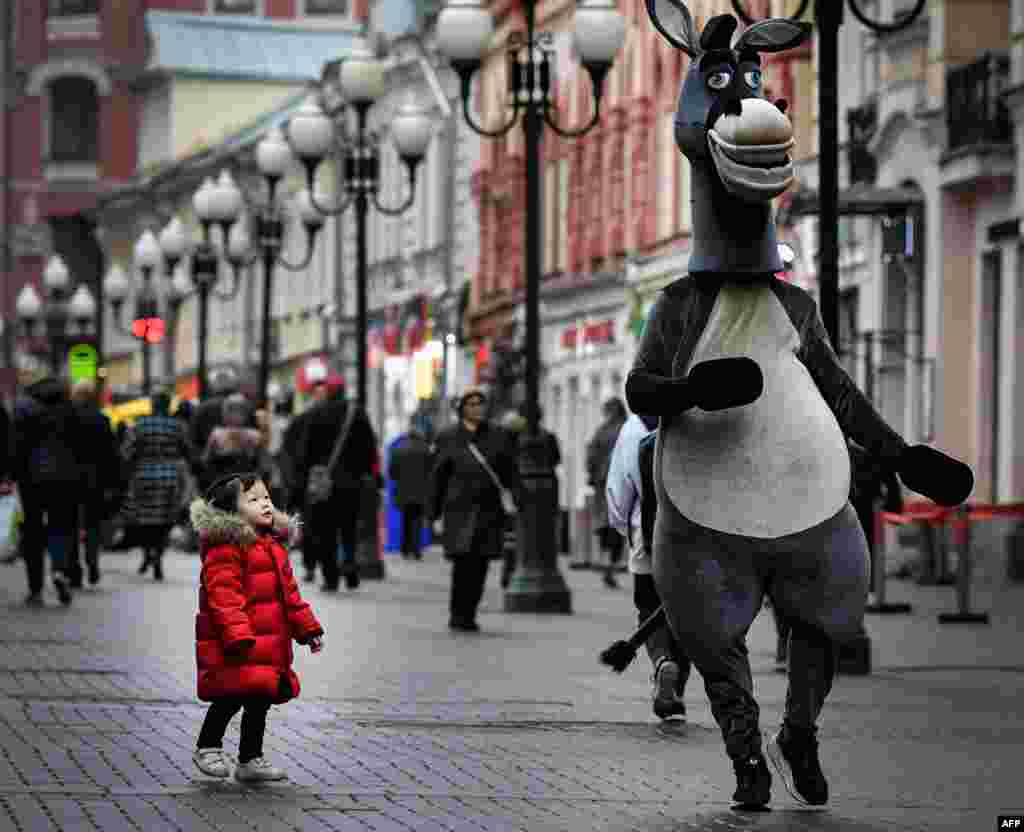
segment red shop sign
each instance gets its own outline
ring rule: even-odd
[[[582,338],[582,344],[607,344],[614,343],[614,321],[609,319],[604,321],[592,323],[586,323],[581,327],[574,325],[564,329],[561,340],[561,344],[564,349],[575,349]]]

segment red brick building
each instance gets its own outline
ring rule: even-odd
[[[6,255],[1,261],[0,317],[5,321],[3,360],[0,364],[0,394],[11,395],[16,379],[17,354],[33,347],[15,333],[15,299],[25,283],[33,283],[42,297],[41,274],[51,252],[61,254],[70,269],[73,282],[88,285],[98,303],[99,327],[104,326],[101,284],[106,264],[90,218],[99,195],[131,182],[138,169],[140,124],[153,36],[147,32],[147,11],[242,16],[318,23],[326,19],[366,19],[367,0],[13,0],[5,5],[8,16],[2,66],[7,94],[0,127],[0,223]]]

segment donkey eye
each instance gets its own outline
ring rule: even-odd
[[[748,71],[744,74],[744,78],[748,86],[753,89],[756,89],[760,86],[762,78],[762,73],[758,70],[751,70],[753,71]]]
[[[732,74],[727,71],[722,70],[712,73],[707,80],[708,85],[711,89],[720,90],[728,86],[732,78]]]

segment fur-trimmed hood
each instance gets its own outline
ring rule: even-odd
[[[246,548],[254,544],[259,538],[259,534],[236,514],[217,509],[200,497],[190,503],[190,517],[192,525],[199,536],[204,547],[228,544]],[[273,532],[287,541],[293,540],[297,535],[301,522],[297,516],[291,516],[276,510]]]

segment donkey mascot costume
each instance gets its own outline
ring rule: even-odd
[[[816,724],[835,675],[835,644],[860,632],[867,593],[869,550],[849,497],[851,470],[845,434],[901,476],[906,486],[947,506],[966,500],[974,485],[968,466],[924,445],[909,446],[882,419],[838,363],[814,301],[805,291],[774,277],[781,269],[771,204],[794,180],[789,152],[794,143],[784,100],[773,104],[763,99],[759,54],[794,48],[809,35],[810,26],[772,18],[750,26],[733,42],[737,21],[731,14],[712,17],[698,38],[690,13],[679,0],[646,0],[649,16],[661,35],[692,58],[674,116],[676,143],[692,164],[693,235],[689,274],[666,287],[652,309],[626,389],[629,406],[651,426],[661,420],[654,467],[658,510],[654,539],[654,576],[670,627],[700,672],[736,774],[735,803],[753,809],[770,802],[772,777],[764,756],[745,637],[767,593],[779,611],[793,621],[783,726],[766,747],[767,756],[794,798],[808,805],[826,804],[829,790],[818,760]]]

